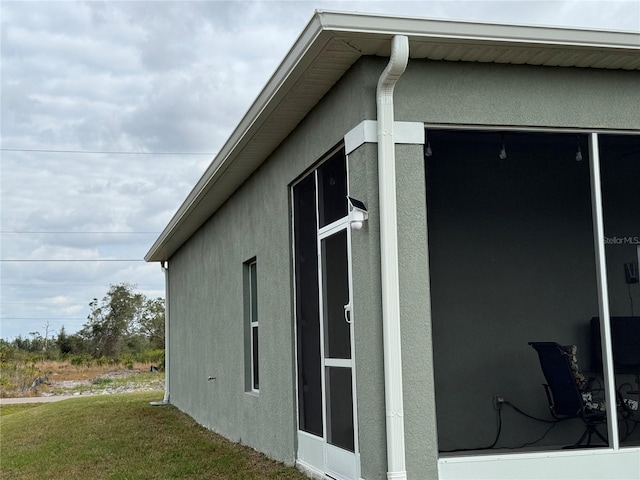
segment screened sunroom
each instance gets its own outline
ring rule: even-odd
[[[519,454],[561,458],[595,452],[609,453],[640,446],[640,413],[637,409],[640,392],[640,284],[637,277],[640,258],[640,136],[572,131],[427,129],[425,151],[429,260],[437,429],[441,463],[452,469],[466,458]],[[552,415],[563,399],[555,392],[546,393],[549,382],[532,342],[546,342],[575,347],[573,353],[584,380],[585,401],[594,409],[592,437],[581,438],[587,427],[580,416]]]

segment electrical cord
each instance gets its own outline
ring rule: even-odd
[[[505,401],[502,403],[509,406],[518,413],[530,419],[540,422],[551,424],[539,438],[533,441],[525,443],[521,445],[513,447],[499,447],[502,448],[512,450],[519,449],[534,445],[542,441],[557,424],[568,419],[557,419],[551,420],[539,418],[524,411],[509,401]],[[469,448],[465,448],[446,450],[441,450],[442,453],[450,453],[483,450],[487,450],[495,448],[499,440],[502,430],[502,408],[497,409],[498,427],[495,439],[491,445]],[[623,440],[627,438],[634,432],[637,425],[640,422],[634,421],[631,429],[625,420],[625,433],[623,437]],[[620,388],[627,386],[631,388],[631,384],[623,384]]]
[[[545,430],[542,436],[535,440],[530,442],[526,442],[520,446],[512,447],[502,447],[508,449],[519,449],[534,445],[543,440],[555,426],[559,423],[565,419],[556,419],[552,420],[544,419],[534,416],[525,412],[510,402],[506,401],[504,403],[514,409],[518,413],[526,417],[534,420],[539,422],[548,423],[552,424]]]
[[[511,449],[520,449],[529,446],[534,445],[539,442],[543,440],[547,435],[560,421],[561,420],[555,420],[557,421],[550,422],[552,423],[546,430],[541,437],[536,440],[529,442],[527,442],[519,446],[515,447],[504,447],[502,448]]]
[[[545,423],[549,423],[551,424],[546,430],[541,437],[533,441],[525,443],[519,446],[513,447],[501,447],[499,448],[512,449],[518,449],[533,445],[543,440],[554,427],[565,419],[558,419],[552,420],[544,419],[528,414],[510,402],[506,401],[502,403],[511,407],[518,413],[533,420]],[[498,420],[498,428],[495,439],[491,445],[469,448],[465,448],[446,450],[441,450],[442,453],[450,453],[470,451],[485,450],[494,449],[498,443],[502,430],[502,409],[498,408],[497,412]]]
[[[501,409],[497,409],[498,421],[498,428],[496,436],[494,442],[489,446],[485,446],[469,448],[464,448],[448,450],[440,450],[441,453],[449,453],[469,451],[484,450],[489,449],[493,449],[498,442],[501,434],[502,428],[502,422]]]
[[[546,423],[551,423],[555,424],[561,420],[554,420],[542,419],[529,414],[525,412],[510,402],[508,401],[504,401],[504,404],[508,405],[512,408],[517,412],[524,416],[534,420]]]

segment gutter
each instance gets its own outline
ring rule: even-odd
[[[169,321],[169,298],[170,300],[169,291],[169,265],[168,261],[160,262],[160,265],[165,277],[165,391],[163,399],[161,402],[149,402],[153,406],[162,406],[170,404],[170,346],[169,342],[170,338]]]
[[[400,319],[397,213],[393,95],[395,85],[407,66],[409,54],[408,36],[397,35],[392,38],[391,54],[389,62],[379,79],[376,93],[377,115],[379,196],[380,224],[381,266],[384,361],[385,395],[387,443],[387,479],[407,479],[406,471],[403,402],[402,367]]]

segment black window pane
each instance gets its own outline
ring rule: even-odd
[[[259,360],[258,351],[258,347],[259,343],[258,334],[259,330],[258,327],[252,327],[252,344],[253,374],[253,389],[258,390],[259,388],[259,365],[258,358]]]
[[[342,149],[318,168],[319,204],[318,208],[319,212],[320,227],[325,226],[347,215],[348,211],[347,198],[347,188],[346,161],[344,149]]]
[[[347,243],[347,234],[345,229],[335,234],[322,240],[324,309],[325,327],[325,357],[346,359],[351,358],[350,337],[350,327],[345,318],[345,311],[344,307],[349,301],[348,270]]]
[[[326,372],[328,384],[328,403],[327,407],[330,427],[328,427],[328,439],[329,443],[350,451],[354,451],[354,431],[353,408],[352,381],[351,368],[329,367]]]
[[[294,200],[294,227],[296,312],[298,383],[299,429],[319,436],[323,436],[320,337],[317,247],[317,234],[315,192],[315,175],[311,174],[293,188]]]
[[[257,265],[255,262],[250,265],[250,286],[251,296],[250,300],[251,304],[251,322],[258,322],[258,317],[257,294]]]

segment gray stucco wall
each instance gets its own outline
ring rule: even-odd
[[[410,62],[396,89],[396,120],[417,121],[433,124],[576,128],[640,130],[640,91],[638,87],[640,71],[611,71],[582,68],[568,68],[452,62],[414,61]]]
[[[433,369],[433,352],[431,346],[431,320],[428,314],[430,310],[430,290],[427,243],[426,194],[424,186],[425,174],[422,145],[401,145],[396,148],[396,165],[398,204],[398,223],[401,318],[402,338],[404,407],[407,465],[408,476],[413,479],[426,478],[437,478],[437,466],[438,450],[436,437],[434,384]]]
[[[355,65],[263,165],[170,260],[171,318],[171,401],[203,425],[291,464],[295,458],[296,412],[289,185],[343,139],[343,135],[364,119],[375,119],[375,86],[387,59],[364,58]],[[638,72],[629,72],[437,62],[412,60],[396,88],[396,120],[437,124],[640,129]],[[433,353],[423,159],[421,146],[397,146],[402,332],[407,450],[407,467],[411,478],[437,478]],[[380,300],[376,145],[364,145],[349,155],[351,194],[367,203],[371,217],[364,229],[353,234],[353,272],[359,428],[363,479],[386,478],[386,452]],[[242,264],[255,255],[258,265],[261,389],[258,395],[245,392],[244,316],[242,286]]]
[[[295,458],[296,419],[293,298],[292,293],[290,184],[341,140],[346,132],[368,115],[358,103],[363,94],[360,69],[357,65],[346,75],[263,165],[170,260],[170,348],[171,402],[203,425],[235,441],[239,441],[287,463],[293,463]],[[257,259],[260,356],[260,394],[245,393],[245,347],[243,283],[243,263],[253,257]],[[209,376],[217,378],[207,382]]]

